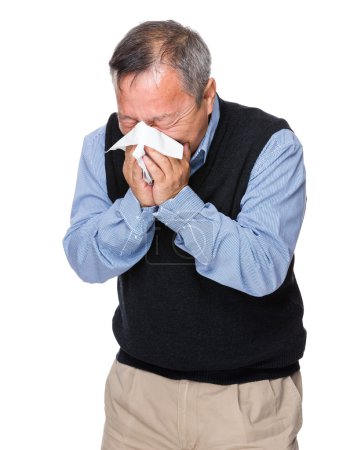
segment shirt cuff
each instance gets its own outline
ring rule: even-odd
[[[129,228],[136,234],[145,234],[149,230],[150,226],[154,223],[155,219],[152,214],[158,209],[158,205],[147,207],[142,207],[130,188],[129,188],[122,200],[119,207],[119,212]]]
[[[193,191],[191,187],[187,185],[173,198],[167,200],[160,205],[159,206],[158,211],[153,213],[153,216],[157,219],[162,222],[174,231],[177,232],[186,226],[193,218],[196,215],[204,208],[205,204],[201,198]]]

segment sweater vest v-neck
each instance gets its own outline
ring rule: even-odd
[[[118,292],[119,304],[113,316],[113,331],[120,348],[116,356],[118,361],[143,370],[147,370],[172,379],[185,379],[222,384],[232,384],[287,376],[300,368],[299,360],[303,355],[306,343],[306,331],[303,326],[303,302],[293,270],[294,262],[293,256],[285,281],[274,293],[261,297],[254,297],[200,275],[196,270],[194,258],[174,244],[176,233],[156,218],[154,238],[146,255],[127,271],[118,277]],[[222,213],[234,220],[240,211],[240,202],[245,193],[253,166],[263,148],[274,133],[282,129],[290,128],[286,121],[266,113],[259,109],[220,100],[220,118],[204,165],[189,178],[189,185],[205,203],[210,202]],[[124,153],[121,149],[104,154],[109,199],[113,201],[124,196],[129,187],[122,173]],[[105,150],[109,148],[122,137],[118,124],[116,113],[109,117],[106,129]]]

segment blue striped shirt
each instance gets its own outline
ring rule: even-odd
[[[79,165],[76,187],[71,213],[71,225],[64,238],[63,243],[66,255],[71,266],[82,280],[92,283],[103,282],[128,270],[147,253],[154,235],[156,218],[176,232],[175,245],[195,257],[195,269],[200,274],[222,284],[258,297],[270,294],[278,288],[284,280],[293,255],[303,220],[306,204],[306,187],[302,145],[292,131],[285,129],[273,134],[260,154],[252,170],[247,189],[242,199],[236,221],[218,211],[212,203],[206,203],[187,185],[177,195],[158,206],[142,208],[129,187],[124,197],[112,203],[107,194],[104,158],[105,125],[85,137]],[[191,159],[191,175],[204,164],[219,120],[219,106],[217,98],[205,136]]]

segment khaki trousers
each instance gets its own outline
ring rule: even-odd
[[[297,435],[302,425],[302,381],[300,371],[283,378],[228,385],[222,385],[184,380],[174,380],[120,363],[114,360],[105,384],[105,422],[101,450],[263,450],[298,450]]]

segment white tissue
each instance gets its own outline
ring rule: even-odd
[[[138,165],[142,168],[143,174],[143,178],[148,184],[152,184],[153,180],[147,169],[143,160],[143,156],[145,155],[144,146],[151,147],[164,155],[180,159],[183,157],[183,146],[175,140],[158,130],[147,125],[141,121],[128,133],[125,135],[111,147],[108,151],[119,149],[125,150],[127,146],[138,144],[132,154],[136,158]]]

